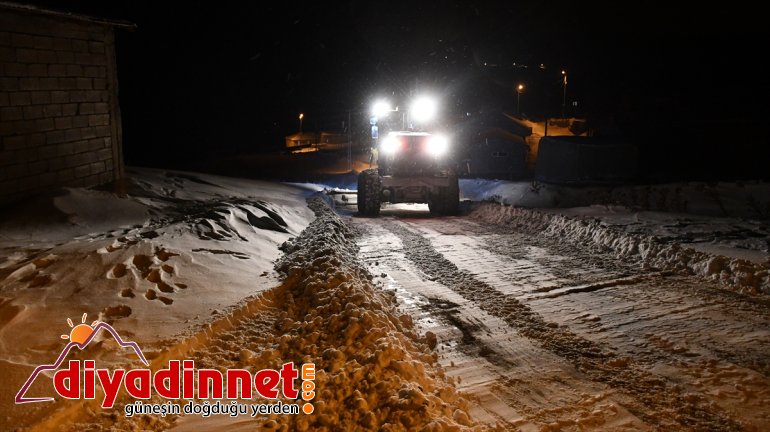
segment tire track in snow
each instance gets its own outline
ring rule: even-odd
[[[566,361],[520,335],[500,318],[489,314],[440,283],[434,282],[405,258],[402,243],[397,237],[378,224],[367,224],[365,219],[352,219],[351,223],[362,232],[358,241],[360,248],[359,256],[370,268],[372,272],[382,276],[383,289],[395,290],[400,309],[409,314],[421,332],[430,331],[437,335],[437,351],[448,375],[456,378],[459,383],[458,388],[475,401],[471,412],[476,419],[488,424],[503,424],[507,428],[537,428],[552,424],[592,426],[621,431],[646,430],[646,425],[623,408],[628,398],[609,390],[605,385],[585,379]]]
[[[743,424],[747,430],[766,430],[770,424],[770,413],[765,408],[770,402],[770,387],[768,353],[770,349],[770,317],[765,299],[743,295],[722,289],[713,282],[694,277],[636,268],[594,248],[587,249],[583,246],[499,225],[477,226],[466,221],[452,220],[453,228],[446,230],[447,221],[422,221],[416,228],[431,241],[435,248],[460,269],[469,272],[503,293],[514,291],[527,293],[517,297],[548,321],[567,326],[579,336],[611,347],[619,355],[635,359],[636,364],[681,386],[685,394],[697,393]],[[532,274],[553,274],[557,272],[578,275],[575,281],[566,280],[562,286],[538,286]],[[617,272],[632,273],[630,277],[616,278]],[[590,284],[575,286],[576,281]],[[514,265],[523,261],[527,265]]]
[[[767,353],[770,349],[768,300],[762,297],[753,297],[722,289],[714,281],[705,281],[696,276],[686,276],[657,271],[624,262],[590,245],[574,244],[529,232],[526,228],[512,228],[506,225],[482,225],[459,219],[463,234],[470,232],[485,236],[474,246],[495,254],[499,259],[516,260],[529,259],[528,267],[541,266],[545,272],[576,277],[557,287],[533,288],[534,293],[517,297],[546,318],[562,323],[567,321],[575,328],[586,327],[578,333],[583,335],[605,331],[613,332],[613,346],[628,346],[629,334],[642,341],[650,334],[666,333],[680,347],[669,353],[692,358],[693,353],[682,350],[681,346],[694,345],[697,352],[708,351],[708,355],[770,377],[770,364]],[[462,269],[475,268],[480,257],[478,251],[458,250],[455,239],[445,240],[454,244],[442,248],[442,237],[437,237],[434,243],[439,251]],[[526,275],[531,269],[510,269],[513,276],[504,282],[509,285],[529,285]],[[602,289],[599,293],[591,294],[592,287]],[[494,280],[490,285],[501,290]],[[585,317],[587,311],[594,311]]]
[[[604,383],[631,396],[638,402],[636,406],[629,406],[630,410],[649,424],[668,429],[719,430],[734,430],[742,428],[740,424],[709,406],[700,395],[690,394],[686,397],[680,388],[664,378],[651,374],[635,364],[633,360],[618,355],[599,344],[586,339],[555,323],[545,321],[542,316],[512,296],[502,293],[468,272],[460,269],[435,249],[429,239],[409,229],[404,224],[387,221],[384,226],[401,239],[404,245],[405,256],[422,271],[468,300],[477,304],[483,310],[501,319],[525,336],[536,341],[548,350],[566,359],[578,370],[595,381]]]

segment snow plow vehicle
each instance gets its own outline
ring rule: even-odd
[[[424,132],[401,131],[389,133],[379,144],[377,155],[377,168],[362,171],[358,178],[358,208],[360,215],[374,217],[379,215],[381,203],[427,203],[432,214],[441,215],[452,215],[457,213],[459,204],[459,191],[458,178],[451,162],[448,139],[441,135],[434,135]]]

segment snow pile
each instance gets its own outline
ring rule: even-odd
[[[580,244],[595,246],[607,251],[624,260],[636,260],[647,268],[690,273],[709,278],[741,292],[759,292],[770,294],[770,267],[741,259],[732,259],[727,257],[701,252],[677,243],[662,243],[652,236],[626,233],[608,227],[599,220],[578,219],[539,211],[485,203],[477,206],[473,211],[471,216],[488,222],[499,224],[510,224],[519,229]]]
[[[411,317],[397,313],[395,297],[376,289],[371,282],[372,275],[356,262],[357,248],[351,238],[355,235],[329,208],[320,198],[313,198],[308,203],[318,217],[299,237],[281,246],[286,255],[277,262],[276,269],[292,282],[276,303],[288,305],[283,325],[285,332],[279,342],[281,353],[293,353],[304,361],[316,363],[318,396],[314,415],[288,419],[292,430],[352,430],[356,429],[403,430],[455,430],[472,424],[466,411],[467,406],[437,363],[437,355],[429,349],[430,334],[422,340],[414,333]]]
[[[541,211],[585,219],[600,219],[602,225],[629,234],[640,234],[654,237],[661,243],[679,243],[696,250],[714,255],[743,259],[759,264],[770,264],[770,223],[751,219],[716,217],[667,212],[636,211],[623,206],[613,206],[591,205],[593,206],[562,209],[541,209]]]

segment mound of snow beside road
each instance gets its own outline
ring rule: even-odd
[[[281,342],[281,348],[293,352],[295,357],[313,361],[324,372],[318,377],[319,397],[317,416],[298,419],[297,423],[305,423],[295,430],[318,430],[325,427],[331,430],[456,430],[472,424],[466,411],[467,406],[437,363],[437,354],[429,349],[430,337],[422,339],[415,334],[411,317],[397,311],[394,293],[378,290],[371,281],[373,276],[358,261],[357,247],[353,240],[354,234],[320,198],[309,201],[318,218],[296,239],[281,246],[285,254],[275,268],[293,282],[281,303],[292,305],[284,326],[293,336]]]
[[[617,226],[613,227],[598,217],[579,216],[572,210],[570,215],[566,215],[556,210],[532,210],[487,203],[482,203],[474,209],[471,216],[488,222],[515,226],[515,228],[591,247],[598,247],[626,260],[636,261],[646,268],[690,273],[717,280],[726,286],[742,292],[759,292],[770,294],[770,265],[766,263],[756,263],[743,259],[703,252],[674,241],[667,242],[647,233],[627,231]]]

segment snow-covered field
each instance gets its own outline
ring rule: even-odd
[[[286,185],[205,175],[134,168],[122,196],[107,191],[73,188],[56,197],[43,197],[12,209],[0,220],[0,357],[5,398],[0,403],[0,412],[16,414],[39,406],[13,407],[13,395],[25,373],[36,365],[52,361],[61,345],[59,335],[70,332],[66,320],[88,313],[89,319],[110,322],[122,335],[141,342],[142,347],[149,355],[163,349],[250,297],[279,284],[279,279],[273,269],[273,261],[281,255],[278,246],[304,229],[313,217],[305,202],[308,191]],[[110,358],[110,353],[100,353],[107,362]]]
[[[12,295],[14,313],[5,312],[1,330],[3,359],[25,361],[31,345],[45,344],[28,336],[41,330],[58,326],[69,316],[78,316],[85,310],[95,319],[118,320],[115,327],[155,340],[174,336],[190,323],[205,322],[214,310],[230,306],[245,298],[277,284],[272,268],[274,260],[280,256],[277,246],[303,229],[313,217],[305,204],[306,192],[297,188],[264,182],[151,170],[134,170],[124,198],[103,190],[68,189],[65,195],[40,200],[33,205],[16,209],[0,225],[2,252],[0,292],[5,296]]]

